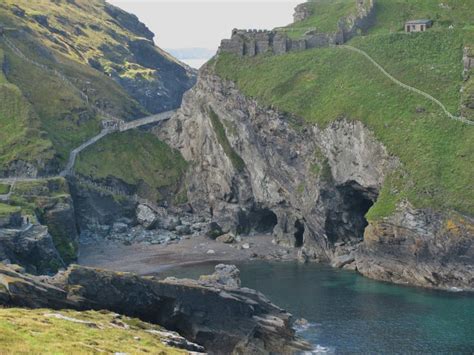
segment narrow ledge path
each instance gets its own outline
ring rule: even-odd
[[[364,51],[355,47],[348,45],[339,45],[333,47],[341,48],[353,51],[358,53],[362,55],[370,61],[374,65],[387,77],[393,82],[399,86],[405,89],[423,96],[424,97],[433,102],[440,107],[443,111],[450,119],[462,122],[469,125],[474,125],[474,121],[459,116],[455,116],[449,112],[445,106],[438,100],[432,96],[425,92],[414,87],[408,85],[400,81],[387,72],[384,68],[369,55]]]

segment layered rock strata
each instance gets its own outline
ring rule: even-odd
[[[288,354],[312,349],[307,343],[297,338],[291,326],[291,315],[273,304],[261,294],[253,290],[237,287],[235,271],[232,267],[219,268],[219,277],[209,277],[204,281],[169,279],[161,281],[151,277],[138,277],[131,274],[117,273],[74,266],[52,278],[38,277],[24,274],[18,269],[0,266],[0,304],[7,306],[16,306],[36,308],[46,307],[55,309],[68,308],[79,310],[96,309],[105,309],[160,325],[178,332],[190,340],[204,346],[209,353],[224,354],[247,354],[251,353],[266,354],[275,353]],[[224,277],[222,273],[224,269],[230,269],[230,276]]]

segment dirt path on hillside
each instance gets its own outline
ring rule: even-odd
[[[227,262],[257,259],[274,260],[295,260],[297,256],[295,248],[289,249],[274,245],[270,235],[258,235],[260,236],[243,237],[242,242],[233,244],[226,244],[212,240],[204,236],[187,239],[171,244],[161,245],[133,244],[129,246],[114,242],[102,242],[98,244],[81,245],[78,263],[81,265],[119,271],[136,273],[142,275],[157,273],[165,269],[180,265],[193,264],[212,261]],[[250,249],[243,249],[244,244],[249,244]],[[209,252],[211,249],[215,253]]]

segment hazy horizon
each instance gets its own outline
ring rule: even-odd
[[[165,1],[161,0],[107,0],[111,3],[135,15],[155,33],[155,42],[160,48],[169,49],[204,48],[216,51],[222,38],[229,38],[233,28],[254,29],[269,29],[291,23],[294,7],[305,0],[260,0],[253,2],[246,0],[239,1],[231,0],[210,1],[188,0]]]

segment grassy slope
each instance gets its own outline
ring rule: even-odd
[[[13,213],[20,211],[20,208],[15,206],[7,205],[9,204],[0,203],[0,217],[4,217],[8,216]]]
[[[54,147],[62,164],[66,162],[70,150],[98,132],[100,118],[95,110],[81,98],[76,89],[49,72],[34,66],[14,54],[4,43],[0,42],[0,49],[5,55],[7,65],[6,75],[1,74],[4,83],[16,86],[15,96],[23,97],[21,104],[14,107],[23,110],[19,113],[12,108],[2,105],[3,113],[0,112],[2,127],[9,126],[8,139],[0,139],[0,151],[11,152],[5,155],[0,163],[6,163],[18,156],[29,161],[39,158],[47,160],[52,158],[51,142]],[[35,21],[32,16],[38,14],[48,14],[50,26],[61,31],[73,31],[69,26],[77,24],[74,19],[78,15],[77,21],[87,25],[106,20],[98,15],[104,9],[100,8],[91,13],[87,7],[83,11],[65,2],[61,2],[60,6],[48,1],[15,1],[4,1],[0,5],[0,22],[19,28],[27,28],[32,32],[12,32],[7,35],[27,57],[57,70],[68,77],[75,86],[87,92],[93,102],[115,115],[128,120],[145,115],[146,111],[127,95],[121,87],[109,78],[86,65],[87,59],[80,56],[81,48],[68,47],[64,42],[69,36],[55,34]],[[85,37],[82,41],[90,41],[89,46],[97,51],[100,44],[108,41],[112,36],[104,33],[101,37],[95,40]],[[32,124],[31,119],[22,126],[12,124],[14,116],[19,118],[23,116],[37,117],[37,124]],[[14,15],[11,11],[14,3],[26,11],[25,17],[21,18]],[[13,102],[11,93],[7,92],[0,98],[3,103]],[[28,128],[47,132],[41,134],[23,133]],[[16,149],[23,149],[31,154],[16,154]],[[125,38],[133,38],[133,35],[125,32],[121,33]],[[58,25],[61,18],[65,18],[63,29]],[[52,48],[53,52],[46,50],[44,46]],[[25,134],[32,142],[26,142]],[[94,5],[91,1],[87,3],[89,7]],[[23,120],[15,119],[19,123]],[[113,27],[120,28],[117,24]],[[25,143],[30,143],[30,148]]]
[[[0,195],[8,194],[10,190],[11,186],[8,184],[6,184],[0,183]]]
[[[188,352],[167,346],[162,343],[159,335],[151,334],[145,330],[161,330],[160,327],[123,316],[120,321],[129,326],[129,330],[113,324],[114,318],[113,313],[89,311],[85,312],[67,311],[55,311],[44,309],[37,310],[5,309],[0,309],[0,353],[5,354],[17,354],[22,353],[26,354],[39,353],[62,354],[109,353],[124,353],[135,354],[142,353],[165,354],[184,354]],[[48,314],[58,314],[78,320],[89,322],[90,325],[44,316]]]
[[[417,206],[456,210],[474,215],[474,191],[471,186],[474,175],[474,130],[470,127],[448,119],[430,102],[393,84],[362,56],[340,48],[326,48],[280,56],[249,58],[238,58],[223,54],[217,61],[216,72],[223,77],[235,81],[245,94],[259,99],[263,104],[274,105],[285,111],[297,114],[310,123],[316,123],[323,126],[340,117],[363,121],[386,146],[391,153],[399,157],[404,167],[388,179],[377,203],[369,213],[368,218],[375,219],[391,214],[397,200],[407,198]],[[474,43],[472,30],[447,30],[442,28],[418,35],[390,34],[383,30],[384,21],[390,24],[386,12],[379,17],[374,35],[354,39],[350,44],[364,49],[396,77],[437,97],[454,113],[459,111],[462,66],[461,61],[463,44]],[[457,8],[439,20],[458,19],[460,23],[453,23],[458,29],[466,19],[461,2]],[[424,10],[438,11],[438,4],[430,1],[431,7],[421,6]],[[420,12],[404,13],[407,18],[418,16]],[[381,6],[387,5],[388,0],[380,0]],[[423,108],[425,112],[417,113],[417,108]],[[400,13],[396,12],[394,24]],[[405,5],[407,1],[398,1]]]
[[[27,161],[34,161],[40,158],[52,159],[54,153],[50,141],[43,137],[39,129],[40,123],[36,115],[31,106],[23,96],[18,87],[8,82],[5,76],[0,72],[0,133],[0,166],[14,160],[19,159]],[[2,67],[4,62],[4,52],[0,49],[0,67]]]
[[[130,63],[128,40],[139,38],[136,34],[118,24],[105,10],[105,1],[98,0],[53,1],[47,0],[4,0],[4,9],[10,9],[15,5],[26,11],[25,24],[34,31],[43,44],[62,53],[67,57],[81,63],[86,64],[90,58],[96,60],[106,69],[113,67],[118,70],[121,76],[133,78],[139,76],[146,78],[150,75],[150,70],[136,63]],[[32,18],[37,15],[46,15],[50,28],[43,26]],[[175,60],[160,49],[156,48],[158,52],[170,60]],[[54,32],[49,29],[53,27]]]
[[[151,198],[160,199],[159,189],[164,188],[178,189],[181,177],[187,166],[181,155],[159,140],[152,134],[135,130],[110,135],[82,152],[78,158],[76,171],[82,175],[102,179],[112,176],[116,177],[131,185],[140,185],[144,182],[147,195]]]

